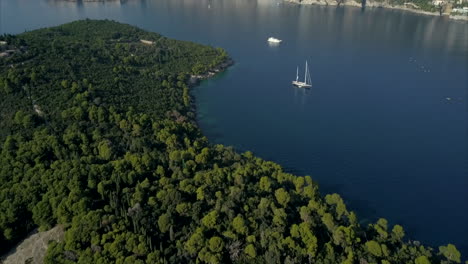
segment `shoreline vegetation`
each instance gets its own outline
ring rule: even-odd
[[[316,182],[309,176],[297,176],[284,172],[280,165],[256,157],[250,152],[238,153],[229,147],[211,144],[194,123],[193,100],[188,90],[199,82],[229,68],[233,62],[224,50],[172,39],[128,25],[106,20],[84,20],[10,36],[2,36],[0,40],[6,42],[4,49],[15,49],[16,53],[0,58],[0,183],[0,250],[7,251],[34,229],[46,231],[60,224],[65,232],[63,240],[49,242],[44,264],[102,263],[312,263],[323,264],[346,263],[406,263],[417,264],[440,263],[461,263],[461,254],[452,243],[435,249],[407,239],[403,227],[397,224],[391,225],[383,217],[364,227],[338,194],[321,194]],[[35,105],[40,106],[41,114],[37,113]]]
[[[407,2],[399,4],[390,4],[389,1],[365,0],[365,8],[382,8],[405,11],[419,14],[435,16],[440,16],[447,17],[454,20],[468,21],[468,15],[456,14],[451,14],[450,12],[453,8],[444,6],[445,7],[431,6],[430,3],[423,6],[426,9],[423,9],[416,4],[411,2]],[[310,5],[333,6],[349,6],[363,8],[362,0],[297,0],[283,0],[286,2],[302,5]]]

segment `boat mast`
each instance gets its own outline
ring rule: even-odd
[[[296,81],[297,82],[299,78],[298,71],[298,66],[297,68]]]
[[[310,76],[310,71],[308,75],[309,77],[309,84],[312,85],[311,77]]]
[[[307,66],[308,68],[307,63],[307,59],[306,61],[305,70],[305,74],[304,83],[307,83]]]

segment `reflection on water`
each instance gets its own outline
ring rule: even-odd
[[[399,33],[398,38],[406,38],[411,41],[411,46],[430,51],[432,47],[437,47],[439,52],[447,53],[468,45],[468,27],[466,22],[456,21],[446,22],[447,18],[418,15],[418,20],[412,13],[393,10],[372,9],[361,13],[355,7],[333,8],[316,6],[312,7],[300,7],[292,4],[284,3],[278,6],[278,1],[272,0],[244,1],[182,0],[168,1],[122,0],[99,2],[93,2],[54,0],[35,1],[31,0],[2,0],[0,9],[1,33],[16,33],[33,29],[43,23],[33,23],[34,21],[51,22],[49,25],[65,22],[81,18],[108,18],[115,19],[122,18],[130,23],[134,18],[121,16],[126,15],[134,16],[165,13],[176,18],[182,16],[196,19],[194,23],[200,25],[199,32],[228,24],[242,32],[247,32],[260,25],[271,24],[276,24],[279,32],[283,27],[295,32],[298,41],[305,40],[311,33],[317,37],[313,41],[318,44],[347,45],[364,45],[371,48],[386,49],[395,49],[395,32]],[[35,14],[46,13],[50,19]],[[14,19],[18,14],[22,17],[21,21]],[[288,23],[277,25],[286,18]],[[156,9],[161,11],[155,13],[151,11]],[[466,37],[460,39],[461,34]]]
[[[268,42],[269,47],[274,48],[278,48],[281,44],[280,43],[272,42]]]
[[[452,21],[442,17],[424,16],[395,10],[301,6],[270,0],[138,0],[95,2],[72,2],[57,0],[0,0],[0,33],[14,33],[86,18],[107,18],[134,25],[172,37],[226,48],[236,62],[235,66],[219,79],[207,82],[195,89],[201,127],[212,142],[230,144],[241,150],[253,150],[262,157],[277,161],[290,171],[313,176],[320,184],[323,192],[339,192],[362,219],[372,220],[381,216],[404,225],[410,238],[416,237],[426,243],[441,244],[453,242],[468,254],[468,207],[467,129],[466,100],[468,37],[468,23]],[[296,66],[306,60],[310,63],[313,87],[309,90],[290,87],[296,74]],[[271,36],[284,40],[279,46],[270,46],[266,40]],[[435,226],[444,229],[436,235],[433,231]]]
[[[306,105],[308,101],[308,97],[311,96],[312,92],[312,89],[314,89],[314,87],[310,88],[300,88],[293,86],[291,86],[294,91],[294,96],[295,102],[296,102],[301,105]]]

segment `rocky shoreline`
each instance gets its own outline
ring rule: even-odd
[[[230,58],[227,59],[227,60],[221,63],[215,67],[209,70],[205,73],[197,75],[191,75],[188,81],[188,85],[190,89],[190,112],[192,112],[188,114],[191,121],[194,124],[198,127],[200,127],[197,118],[197,112],[196,99],[192,92],[193,92],[193,88],[199,85],[202,80],[205,80],[213,77],[217,74],[221,73],[234,64],[234,61]]]
[[[468,16],[458,15],[450,15],[449,18],[455,20],[457,20],[468,21]]]
[[[413,8],[409,7],[415,5],[411,3],[407,3],[406,5],[391,5],[385,2],[380,2],[366,0],[365,8],[385,8],[399,10],[407,11],[419,14],[437,16],[441,15],[437,12],[431,12]],[[313,5],[332,6],[336,6],[340,5],[343,6],[347,6],[362,7],[361,3],[354,0],[344,0],[341,2],[334,0],[283,0],[286,2],[303,5]],[[468,21],[468,16],[443,14],[443,16],[446,16],[451,19]]]
[[[204,80],[212,77],[218,73],[225,71],[226,69],[234,64],[233,60],[229,58],[229,59],[213,68],[213,69],[208,70],[206,73],[197,75],[191,75],[189,81],[189,85],[192,87],[198,85],[198,83],[202,80]]]

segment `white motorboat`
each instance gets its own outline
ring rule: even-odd
[[[269,39],[268,37],[268,42],[273,43],[280,43],[283,41],[281,40],[276,38],[270,37]]]

